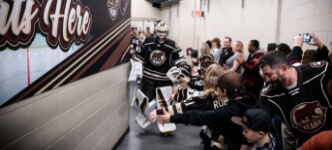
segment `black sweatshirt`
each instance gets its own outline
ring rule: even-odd
[[[186,112],[182,114],[176,114],[170,117],[170,122],[186,124],[199,125],[197,126],[203,125],[207,125],[211,129],[218,131],[224,136],[230,140],[234,143],[241,143],[243,138],[242,131],[242,127],[233,123],[231,120],[231,116],[238,116],[242,117],[247,109],[253,108],[257,107],[257,101],[255,97],[249,93],[245,93],[241,99],[235,100],[230,100],[227,105],[217,109],[209,111],[204,111],[204,112],[196,110]]]

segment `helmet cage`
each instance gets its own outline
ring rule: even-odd
[[[161,22],[157,24],[156,29],[156,34],[159,39],[159,41],[164,41],[165,37],[166,38],[168,34],[168,29],[167,25],[163,22]]]

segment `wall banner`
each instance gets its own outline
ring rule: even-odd
[[[75,81],[88,76],[111,68],[115,66],[128,61],[130,57],[129,51],[130,41],[130,16],[131,0],[98,0],[98,1],[86,0],[0,0],[0,106],[4,106],[44,92]]]

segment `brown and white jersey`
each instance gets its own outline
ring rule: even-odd
[[[171,115],[179,113],[182,113],[186,111],[193,110],[197,110],[206,111],[210,110],[217,109],[224,106],[228,104],[228,98],[222,98],[214,99],[210,96],[209,96],[203,95],[205,96],[192,97],[182,101],[182,102],[177,103],[170,106],[168,106],[167,110]]]
[[[181,53],[181,49],[177,48],[175,43],[173,40],[167,39],[163,43],[159,43],[156,39],[152,37],[148,37],[145,41],[142,46],[142,50],[134,54],[134,58],[139,61],[141,61],[144,65],[143,76],[155,80],[166,81],[170,81],[170,80],[166,75],[167,71],[172,67],[182,62],[187,62],[184,58]]]

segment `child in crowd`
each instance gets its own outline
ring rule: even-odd
[[[251,144],[249,147],[250,150],[273,150],[276,148],[275,144],[275,140],[274,138],[269,132],[271,124],[271,120],[268,113],[261,109],[255,108],[251,109],[248,109],[245,113],[243,117],[237,117],[235,116],[231,118],[232,122],[239,125],[243,127],[243,132],[242,132],[244,136],[247,140],[247,142]]]

